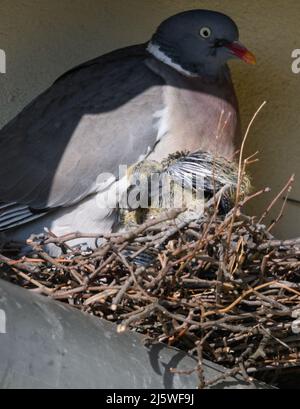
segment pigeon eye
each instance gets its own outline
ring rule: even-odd
[[[206,39],[210,37],[212,33],[211,29],[208,27],[202,27],[200,31],[200,36]]]

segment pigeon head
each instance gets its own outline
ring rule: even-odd
[[[202,76],[217,77],[224,67],[229,59],[238,58],[250,64],[256,64],[255,56],[239,42],[239,33],[238,28],[232,19],[222,13],[206,10],[191,10],[173,16],[164,21],[158,28],[148,46],[148,51],[158,59],[176,69],[182,73],[191,76]]]

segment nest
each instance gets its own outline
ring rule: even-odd
[[[279,194],[259,219],[244,215],[242,211],[244,205],[251,197],[236,202],[234,208],[225,216],[220,216],[215,203],[208,203],[204,214],[197,220],[177,222],[180,211],[173,209],[125,233],[106,235],[104,243],[94,251],[85,252],[68,248],[67,241],[81,236],[77,233],[62,237],[55,237],[51,232],[45,236],[44,241],[31,240],[33,255],[29,258],[12,257],[12,247],[0,256],[1,277],[30,290],[69,304],[86,313],[117,323],[117,331],[133,330],[143,334],[147,342],[163,342],[186,351],[197,358],[197,365],[185,374],[197,372],[199,376],[199,387],[204,388],[218,379],[208,383],[204,376],[203,359],[208,359],[229,368],[223,377],[241,374],[247,382],[252,383],[254,378],[266,379],[273,382],[275,377],[300,368],[300,239],[280,241],[274,238],[270,232],[273,225],[267,227],[263,222],[272,207],[280,199]],[[51,243],[59,246],[66,254],[57,258],[51,258],[43,249],[42,245]],[[285,194],[290,188],[292,179],[280,193]],[[283,207],[277,219],[281,218]]]

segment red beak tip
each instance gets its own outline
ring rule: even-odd
[[[228,46],[228,47],[232,54],[239,58],[245,62],[252,65],[255,65],[257,61],[255,55],[246,48],[241,44],[238,42],[233,42],[233,43]]]
[[[254,54],[247,50],[242,58],[246,63],[253,65],[255,65],[257,62],[256,58]]]

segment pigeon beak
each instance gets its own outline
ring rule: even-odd
[[[235,42],[225,45],[226,49],[227,47],[233,55],[249,64],[254,65],[256,64],[256,59],[255,55],[251,52],[239,42],[235,40]]]

